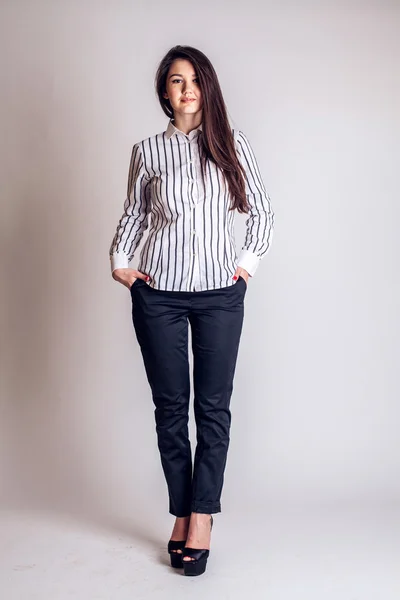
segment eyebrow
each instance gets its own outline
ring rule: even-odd
[[[183,76],[182,74],[174,73],[176,74],[172,74],[171,73],[170,78],[174,76],[178,76],[183,77]],[[197,77],[197,75],[195,74],[192,76]]]

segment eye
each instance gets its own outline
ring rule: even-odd
[[[183,80],[179,78],[177,78],[172,80],[172,83],[177,83]],[[192,81],[195,81],[198,85],[199,83],[199,78],[194,78],[194,80]]]

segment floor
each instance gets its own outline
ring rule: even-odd
[[[365,510],[360,509],[283,511],[269,508],[261,511],[214,515],[211,550],[206,573],[199,577],[184,577],[181,571],[170,568],[166,548],[166,540],[174,519],[168,514],[147,522],[112,517],[92,518],[38,511],[0,511],[0,598],[7,600],[158,600],[188,598],[192,599],[231,600],[249,597],[253,600],[400,600],[400,514],[393,509]]]

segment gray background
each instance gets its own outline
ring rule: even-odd
[[[142,598],[183,597],[189,584],[193,596],[241,598],[251,583],[254,598],[392,599],[398,597],[400,464],[398,382],[400,280],[398,275],[399,231],[399,2],[205,2],[3,1],[0,8],[1,70],[1,379],[0,459],[4,598],[19,598]],[[156,100],[153,84],[155,70],[164,52],[177,43],[194,45],[206,53],[218,73],[232,124],[246,132],[253,146],[276,214],[272,248],[249,283],[245,306],[245,319],[233,393],[231,440],[220,513],[215,520],[209,568],[201,583],[172,578],[164,548],[173,524],[156,443],[152,401],[131,321],[129,291],[111,279],[108,249],[123,207],[132,143],[166,129],[167,121]],[[237,215],[237,244],[241,247],[244,235],[244,216]]]

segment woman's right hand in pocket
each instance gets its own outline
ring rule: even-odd
[[[112,277],[117,281],[125,286],[130,289],[134,282],[138,279],[142,279],[147,282],[150,279],[148,275],[142,273],[134,269],[128,268],[117,268],[112,273]]]

